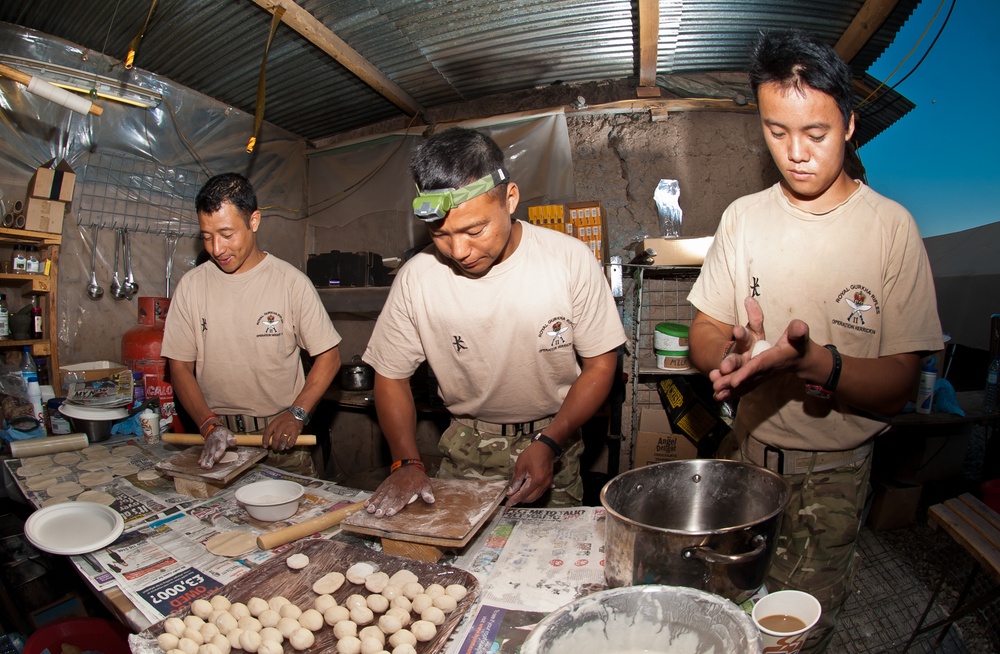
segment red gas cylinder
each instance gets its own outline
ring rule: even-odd
[[[141,373],[144,381],[146,398],[159,398],[161,415],[165,419],[169,419],[173,431],[180,433],[183,429],[176,410],[172,386],[167,380],[167,362],[160,354],[166,315],[170,302],[170,298],[156,297],[138,297],[138,324],[127,331],[122,338],[122,357],[124,362],[132,371]]]

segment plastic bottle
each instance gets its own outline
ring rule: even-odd
[[[916,412],[922,414],[927,414],[931,413],[933,406],[934,389],[937,377],[937,373],[934,366],[935,358],[930,358],[926,364],[922,367],[919,380],[916,401]]]
[[[36,375],[29,373],[27,380],[27,399],[32,408],[32,415],[38,420],[44,432],[45,418],[45,412],[42,405],[41,398],[41,392],[39,383]]]
[[[11,336],[10,332],[9,311],[7,305],[5,294],[0,293],[0,340],[9,340]]]
[[[40,262],[38,258],[36,246],[27,246],[27,250],[25,268],[25,272],[32,274],[36,274],[40,273]]]
[[[32,296],[32,306],[31,310],[32,322],[32,329],[31,338],[36,339],[40,339],[44,338],[44,324],[42,310],[38,300],[38,296]]]
[[[20,364],[20,368],[22,379],[22,387],[27,391],[27,384],[29,376],[33,377],[37,383],[37,375],[38,369],[30,351],[30,346],[23,346],[22,355]]]
[[[12,272],[17,273],[25,273],[26,265],[27,260],[23,253],[24,248],[20,245],[15,245],[12,250],[12,262],[11,264]]]
[[[983,403],[983,411],[989,413],[998,411],[998,395],[1000,395],[1000,390],[998,390],[998,379],[1000,379],[1000,354],[994,357],[989,365]]]

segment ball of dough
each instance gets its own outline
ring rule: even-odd
[[[199,629],[188,627],[190,628],[186,628],[182,635],[181,640],[187,639],[192,641],[199,646],[203,644],[205,640]]]
[[[313,603],[313,608],[323,614],[330,608],[337,606],[337,601],[332,595],[322,594],[315,599]]]
[[[383,644],[374,638],[369,637],[367,638],[361,638],[360,654],[378,654],[383,651]]]
[[[211,643],[207,643],[200,646],[197,651],[197,654],[222,654],[218,647]]]
[[[215,636],[211,639],[211,644],[218,648],[221,654],[229,654],[230,650],[232,649],[231,644],[226,636],[220,633]]]
[[[240,649],[240,638],[244,632],[243,628],[236,627],[227,633],[226,636],[227,640],[229,641],[232,648],[236,649]]]
[[[284,637],[275,627],[265,627],[260,633],[263,641],[271,641],[278,642],[279,644],[284,642]]]
[[[302,610],[296,605],[289,602],[289,603],[282,605],[278,611],[281,618],[292,618],[297,619],[302,615]]]
[[[267,601],[268,607],[275,611],[279,611],[281,607],[285,605],[290,603],[290,600],[283,596],[278,595],[271,598]]]
[[[390,576],[389,583],[401,587],[407,583],[414,582],[418,582],[419,579],[417,575],[408,569],[401,569]]]
[[[182,619],[177,617],[168,617],[164,622],[164,631],[173,635],[179,638],[182,636],[183,632],[187,627]]]
[[[397,597],[402,596],[402,589],[400,586],[392,584],[388,584],[382,589],[381,594],[382,596],[391,601]]]
[[[389,583],[389,576],[384,572],[375,572],[365,578],[365,585],[366,589],[373,593],[380,593]]]
[[[251,631],[258,632],[264,627],[257,618],[250,616],[246,616],[238,620],[237,626],[245,631]]]
[[[751,351],[751,358],[755,357],[761,353],[771,348],[773,346],[765,340],[761,339],[756,342],[753,347]]]
[[[178,649],[186,654],[196,654],[200,645],[188,638],[183,637],[179,639],[178,645]]]
[[[330,572],[319,579],[311,586],[314,592],[320,595],[327,594],[332,594],[338,590],[343,584],[345,580],[345,575],[339,572]]]
[[[415,581],[411,582],[407,582],[402,586],[403,594],[407,599],[413,600],[417,596],[424,593],[424,587],[418,582]]]
[[[250,615],[255,617],[265,610],[269,609],[269,603],[261,597],[253,597],[245,604],[248,610]],[[239,618],[243,616],[234,613],[235,617]]]
[[[338,640],[337,645],[337,650],[338,654],[360,654],[361,642],[359,638],[349,636],[348,637]]]
[[[334,625],[334,630],[333,628],[334,635],[338,640],[350,637],[356,637],[358,632],[357,624],[349,620],[341,621]]]
[[[375,613],[384,613],[389,607],[389,600],[380,594],[372,594],[367,597],[367,606]]]
[[[279,624],[275,627],[287,640],[293,632],[301,627],[296,618],[284,617],[279,620]]]
[[[238,619],[246,615],[252,615],[247,605],[241,602],[235,602],[230,607],[228,611],[232,616]],[[264,608],[267,608],[266,601]]]
[[[357,637],[363,642],[367,639],[374,639],[378,641],[381,648],[385,643],[385,635],[379,627],[374,625],[370,625],[360,630]]]
[[[261,636],[257,631],[247,630],[242,633],[239,640],[240,648],[248,652],[255,653],[257,652],[262,642]]]
[[[206,622],[199,630],[205,643],[209,643],[215,635],[219,635],[221,632],[217,625],[211,622]]]
[[[298,618],[300,625],[304,628],[314,632],[319,630],[324,625],[324,619],[322,613],[315,609],[308,609],[302,612]]]
[[[469,590],[464,585],[458,584],[451,584],[446,587],[445,590],[448,595],[459,601],[465,598]]]
[[[411,616],[409,610],[404,610],[398,607],[392,607],[387,611],[385,615],[394,617],[398,619],[403,627],[405,627],[409,625],[411,621]]]
[[[269,608],[258,615],[257,618],[263,627],[275,627],[282,616],[279,613],[279,612]]]
[[[174,649],[169,650],[165,653],[167,654],[185,654],[183,651],[178,648],[174,648]]]
[[[375,568],[371,563],[365,562],[358,562],[349,567],[345,574],[346,579],[352,583],[358,585],[364,585],[366,578],[375,572]]]
[[[438,608],[447,613],[454,611],[457,607],[457,600],[449,594],[443,594],[433,598],[433,606]]]
[[[378,627],[385,635],[391,635],[402,629],[403,625],[398,617],[391,615],[382,615],[378,621]]]
[[[366,625],[372,623],[374,620],[374,612],[366,606],[359,606],[350,610],[351,620],[360,625]]]
[[[297,553],[290,556],[286,559],[286,564],[290,569],[297,570],[305,568],[309,563],[309,557],[306,555],[301,553]]]
[[[404,643],[397,646],[393,649],[391,654],[416,654],[416,650],[414,645]]]
[[[407,629],[401,629],[393,633],[389,638],[389,643],[394,649],[398,648],[402,645],[408,645],[415,648],[417,642],[416,637]]]
[[[222,609],[213,609],[209,615],[206,619],[206,622],[216,624],[219,616],[223,614],[229,614],[228,610]]]
[[[203,619],[207,618],[213,609],[212,605],[208,600],[202,599],[196,599],[191,603],[190,610],[191,614]]]
[[[431,641],[436,633],[436,626],[428,621],[422,620],[417,620],[410,625],[410,630],[418,641],[423,642]]]
[[[423,593],[412,598],[411,611],[419,615],[428,607],[433,605],[433,598],[430,596]]]
[[[199,630],[205,622],[202,618],[192,615],[187,615],[183,620],[185,628],[189,628]]]
[[[420,614],[420,619],[431,623],[437,626],[439,626],[445,622],[445,612],[440,608],[436,606],[429,607]]]
[[[223,595],[216,595],[210,598],[210,603],[214,609],[228,610],[231,608],[232,604],[228,598]]]
[[[411,611],[412,605],[411,601],[403,595],[395,598],[391,601],[390,606],[392,608],[399,608],[406,611],[408,613]]]
[[[445,594],[445,588],[441,584],[433,583],[425,587],[424,593],[432,598]]]
[[[358,594],[352,594],[345,600],[343,604],[349,609],[353,609],[362,606],[367,606],[367,599],[365,596]]]
[[[271,641],[263,641],[258,649],[257,654],[283,654],[283,644],[273,640]]]
[[[215,624],[219,629],[220,633],[224,635],[229,633],[234,628],[238,627],[238,620],[235,616],[227,611],[216,617]]]
[[[350,620],[350,610],[343,606],[334,606],[324,612],[324,621],[329,625],[334,626],[341,622]]]
[[[315,643],[315,637],[311,630],[301,627],[290,634],[289,641],[293,648],[300,651],[307,649]]]
[[[172,649],[177,649],[179,641],[179,637],[173,633],[165,632],[157,636],[157,642],[160,648],[165,652],[166,652]]]

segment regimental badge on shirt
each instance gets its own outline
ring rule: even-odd
[[[549,320],[539,331],[538,336],[541,342],[539,352],[544,352],[572,346],[571,342],[567,340],[570,335],[570,330],[573,326],[571,322],[566,318],[562,316],[558,316]]]
[[[283,324],[283,318],[279,313],[272,311],[268,311],[259,317],[257,321],[258,330],[257,337],[265,337],[280,336],[282,332],[281,328]]]

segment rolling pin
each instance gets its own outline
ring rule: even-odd
[[[183,445],[202,445],[205,439],[199,434],[169,433],[164,433],[160,435],[162,441],[170,444]],[[258,447],[262,446],[262,435],[256,434],[234,434],[238,446],[254,446]],[[316,436],[302,434],[297,438],[295,446],[311,446],[316,444]]]
[[[258,548],[262,550],[270,550],[293,541],[338,525],[346,518],[364,508],[364,502],[361,501],[290,526],[260,535],[256,540]]]

